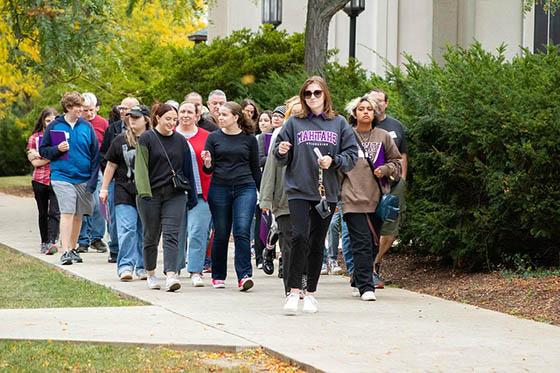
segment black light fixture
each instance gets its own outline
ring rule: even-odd
[[[365,9],[365,0],[352,0],[347,3],[343,9],[345,13],[347,13],[350,18],[350,33],[349,56],[351,58],[355,58],[356,40],[356,19]]]
[[[282,0],[262,0],[262,24],[271,24],[275,26],[275,27],[279,26],[282,22]]]
[[[208,37],[208,32],[206,28],[201,30],[200,30],[188,36],[188,39],[196,44],[198,44],[206,42]]]

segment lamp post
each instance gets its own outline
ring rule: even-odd
[[[365,0],[352,0],[347,3],[343,9],[346,14],[350,17],[350,31],[349,54],[349,58],[355,58],[356,40],[356,19],[359,15],[361,13],[365,10]]]
[[[262,24],[271,24],[275,27],[279,26],[282,22],[282,0],[262,0]]]

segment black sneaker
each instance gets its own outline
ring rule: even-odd
[[[107,252],[108,249],[107,244],[106,244],[101,240],[94,240],[90,245],[91,247],[99,253],[103,253]]]
[[[67,251],[63,253],[60,259],[61,265],[72,265],[73,263],[71,255],[70,257],[70,252]]]
[[[69,255],[72,261],[76,263],[82,263],[83,261],[81,257],[79,255],[76,250],[71,250],[70,252],[69,250]]]
[[[108,258],[108,263],[115,263],[117,262],[117,258],[112,256],[111,254]]]
[[[85,244],[79,244],[75,251],[78,253],[87,253],[89,248],[89,245]]]
[[[264,260],[263,265],[263,269],[264,273],[268,275],[272,275],[274,271],[274,265],[273,260]]]

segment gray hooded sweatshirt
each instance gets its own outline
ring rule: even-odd
[[[355,165],[358,154],[358,148],[355,137],[350,126],[343,117],[339,115],[329,120],[324,114],[317,116],[311,114],[306,117],[300,118],[293,116],[285,123],[276,140],[273,153],[280,164],[286,165],[285,182],[285,189],[289,200],[300,199],[311,201],[319,201],[318,183],[319,169],[317,156],[314,151],[315,146],[319,149],[322,155],[330,155],[333,161],[329,169],[323,171],[323,183],[325,187],[327,202],[337,203],[340,189],[340,182],[337,175],[337,170],[348,173]],[[281,141],[287,141],[293,145],[286,155],[278,154],[278,147]]]

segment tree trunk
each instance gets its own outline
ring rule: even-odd
[[[324,71],[324,67],[327,61],[327,54],[328,34],[330,22],[333,16],[344,7],[348,0],[308,0],[305,36],[305,57],[304,59],[306,71],[310,74],[317,74],[322,75]]]

